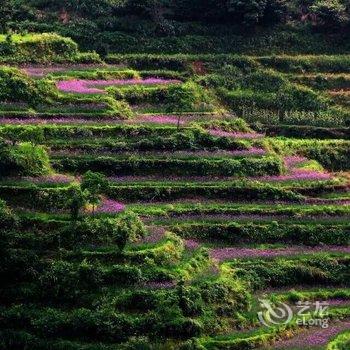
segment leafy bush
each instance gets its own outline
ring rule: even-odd
[[[25,102],[32,106],[36,106],[39,102],[40,103],[47,101],[49,97],[53,95],[53,91],[51,91],[50,86],[37,83],[33,79],[29,78],[26,74],[15,68],[5,67],[0,67],[0,101],[4,102],[6,101],[21,102]]]
[[[43,273],[39,277],[39,281],[41,288],[41,295],[45,298],[52,298],[55,300],[75,300],[80,297],[85,293],[96,291],[106,285],[116,284],[125,285],[132,285],[142,282],[142,275],[140,269],[134,266],[120,265],[111,265],[107,267],[101,265],[97,263],[92,264],[84,261],[78,264],[69,263],[64,261],[56,260],[47,266]]]
[[[346,331],[336,336],[336,338],[329,343],[326,348],[326,350],[346,350],[350,345],[350,331]]]
[[[216,159],[204,158],[200,159],[186,158],[145,158],[147,157],[139,158],[134,156],[126,158],[122,157],[109,157],[105,156],[97,158],[85,156],[67,157],[56,157],[52,159],[53,166],[56,170],[79,173],[90,170],[100,172],[106,175],[134,175],[159,174],[160,168],[163,174],[194,176],[251,176],[278,175],[284,173],[284,166],[281,158],[269,156],[257,158],[251,157],[232,159],[221,158]]]
[[[349,238],[350,226],[341,224],[337,225],[328,224],[322,225],[289,223],[285,224],[274,221],[269,224],[257,223],[240,223],[236,222],[230,223],[211,223],[185,224],[174,225],[173,231],[183,237],[197,237],[201,239],[210,239],[213,237],[218,240],[222,240],[231,244],[248,244],[287,243],[289,244],[296,243],[314,246],[319,244],[340,245],[349,245]]]
[[[2,231],[9,228],[14,228],[14,226],[16,222],[16,218],[15,216],[10,209],[9,209],[4,201],[0,199],[0,231]]]
[[[338,285],[348,281],[349,275],[349,271],[348,267],[349,261],[349,257],[333,257],[323,253],[322,255],[310,257],[299,257],[298,259],[286,258],[280,258],[269,261],[260,259],[243,261],[232,262],[230,265],[242,279],[247,279],[254,289],[262,289],[268,286],[275,287],[290,286],[297,285],[301,283],[305,285]]]
[[[0,176],[38,176],[50,173],[51,169],[49,158],[45,148],[41,146],[35,146],[28,143],[24,143],[11,147],[3,142],[0,146]]]
[[[4,37],[0,35],[0,52],[3,52],[3,56],[0,61],[5,62],[25,63],[32,62],[39,63],[57,61],[66,61],[73,60],[78,53],[78,46],[72,39],[63,37],[57,34],[51,33],[45,33],[41,34],[28,34],[23,36],[15,34],[11,37],[11,41],[4,41]]]
[[[313,14],[317,17],[318,25],[333,30],[337,28],[346,26],[349,22],[349,14],[345,5],[341,1],[337,0],[316,0],[314,4],[310,8]]]
[[[120,251],[123,250],[126,244],[139,238],[145,236],[145,229],[142,223],[137,216],[130,214],[125,214],[115,219],[107,218],[86,218],[81,221],[75,222],[66,229],[67,231],[66,235],[73,235],[73,241],[80,245],[89,244],[105,244],[116,245]]]
[[[85,192],[86,198],[89,204],[93,205],[93,213],[96,207],[101,201],[102,194],[107,192],[108,186],[108,182],[104,175],[99,173],[95,173],[91,171],[87,171],[82,177],[81,186],[81,191]]]

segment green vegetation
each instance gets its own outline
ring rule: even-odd
[[[245,0],[121,0],[28,0],[3,0],[0,9],[0,223],[0,349],[13,350],[217,350],[290,349],[331,350],[349,349],[350,287],[350,193],[350,60],[349,56],[350,8],[346,0]],[[316,305],[300,322],[299,307]],[[285,312],[292,314],[286,322],[278,317]],[[316,306],[329,305],[324,315]],[[320,328],[327,321],[329,329]]]

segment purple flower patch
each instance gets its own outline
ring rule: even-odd
[[[100,205],[96,210],[96,213],[102,213],[111,214],[123,212],[125,209],[125,205],[119,202],[109,199],[103,199],[102,203]]]
[[[229,132],[221,130],[212,129],[208,130],[208,131],[210,135],[221,137],[226,137],[244,139],[257,139],[262,138],[265,136],[262,134],[257,133],[253,133],[245,132],[247,133],[241,132]]]
[[[171,124],[178,125],[176,124],[183,125],[186,123],[180,118],[180,120],[179,121],[179,117],[175,115],[144,115],[140,120],[140,121],[152,123],[161,124]]]
[[[156,78],[150,78],[146,79],[122,79],[100,80],[86,80],[78,79],[59,81],[56,85],[59,90],[65,92],[84,94],[101,94],[106,93],[102,88],[104,87],[122,85],[163,85],[180,83],[179,80],[164,79]]]
[[[288,256],[298,254],[304,254],[322,252],[345,253],[350,253],[350,247],[330,246],[307,248],[295,246],[294,247],[271,249],[265,249],[243,248],[234,247],[220,248],[210,249],[210,256],[214,259],[219,261],[223,261],[232,259],[247,258],[271,258],[281,256]]]

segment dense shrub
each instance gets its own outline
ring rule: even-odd
[[[323,254],[324,255],[309,257],[299,257],[298,259],[286,258],[280,258],[269,261],[259,259],[255,260],[240,261],[234,262],[230,264],[241,278],[247,279],[254,289],[262,289],[268,286],[271,287],[293,286],[301,283],[305,285],[337,285],[345,283],[348,284],[349,278],[349,257],[334,257]]]
[[[107,175],[134,175],[159,174],[161,168],[162,174],[174,175],[201,176],[215,175],[220,176],[251,176],[278,175],[284,172],[284,166],[282,160],[277,157],[266,157],[256,158],[250,157],[238,159],[215,159],[205,158],[201,159],[185,158],[148,158],[144,157],[140,158],[134,156],[126,158],[109,157],[105,156],[97,158],[87,156],[75,157],[72,156],[68,158],[56,157],[52,159],[52,163],[55,169],[62,171],[81,173],[89,170],[101,172]]]
[[[342,73],[350,71],[350,58],[346,55],[317,55],[313,56],[309,55],[296,55],[292,56],[286,55],[282,55],[280,56],[269,56],[257,58],[257,61],[263,65],[272,68],[285,72],[299,72],[297,73],[313,72],[322,73],[320,72],[335,73]]]
[[[10,40],[4,40],[4,36],[0,37],[0,51],[3,57],[0,61],[6,62],[25,63],[32,62],[39,63],[57,61],[64,61],[73,60],[78,53],[78,45],[72,40],[53,33],[44,33],[42,34],[30,34],[22,36],[20,35],[13,35]]]
[[[350,345],[350,331],[346,331],[340,334],[333,340],[327,345],[326,350],[346,350]]]
[[[277,74],[268,75],[264,79],[264,73],[257,72],[249,76],[242,83],[238,89],[230,91],[222,87],[218,91],[220,96],[225,103],[236,112],[246,108],[250,109],[252,105],[255,108],[272,110],[281,112],[296,111],[311,111],[315,112],[324,110],[329,106],[329,101],[309,88],[301,85],[287,83],[286,81]]]
[[[182,84],[173,84],[168,86],[152,87],[137,86],[137,87],[118,88],[112,87],[107,90],[118,100],[125,100],[131,104],[140,104],[144,103],[157,104],[166,104],[166,109],[170,112],[190,112],[195,110],[206,111],[213,110],[215,103],[214,98],[204,89],[195,83],[193,82],[189,82]]]
[[[310,8],[312,12],[317,18],[317,25],[329,29],[333,30],[342,27],[346,26],[349,22],[350,18],[346,6],[342,1],[336,0],[317,0]]]
[[[49,158],[45,148],[41,146],[35,146],[28,143],[24,143],[11,147],[3,141],[0,145],[0,176],[39,176],[48,174],[51,170]]]
[[[277,92],[281,89],[285,88],[288,84],[288,80],[281,74],[272,70],[258,70],[254,72],[241,78],[241,84],[243,87],[260,91],[273,92]]]
[[[113,245],[117,246],[119,250],[123,250],[126,244],[139,238],[145,236],[145,229],[142,223],[135,215],[129,214],[124,214],[115,219],[107,218],[86,218],[81,221],[74,222],[67,228],[64,236],[71,236],[73,240],[77,245],[94,244],[98,244]]]
[[[269,141],[273,148],[280,151],[280,153],[293,154],[300,154],[310,159],[316,160],[325,168],[334,171],[345,170],[349,169],[350,165],[349,161],[350,157],[349,152],[350,152],[349,141],[337,140],[303,140],[301,139],[297,140],[287,139],[283,140],[271,139]]]
[[[53,95],[53,92],[49,85],[43,83],[39,83],[30,78],[24,73],[17,69],[3,66],[4,67],[0,67],[0,101],[3,102],[9,101],[18,102],[23,102],[27,103],[31,106],[35,106],[39,103],[47,101],[48,98]]]
[[[303,198],[295,192],[270,185],[271,184],[253,184],[249,185],[245,184],[218,184],[214,186],[209,186],[197,183],[192,185],[178,184],[174,184],[126,185],[111,186],[109,192],[109,196],[116,199],[131,201],[139,201],[156,200],[163,201],[188,198],[194,198],[198,196],[205,198],[212,199],[220,198],[225,199],[246,201],[247,200],[285,200],[298,201]]]
[[[85,293],[93,292],[107,285],[119,284],[120,285],[133,285],[142,281],[142,275],[140,269],[135,266],[121,265],[111,265],[107,267],[96,263],[92,264],[85,261],[77,264],[56,260],[47,266],[44,272],[40,275],[39,280],[41,288],[41,295],[45,298],[52,298],[55,300],[65,299],[66,300],[75,300]]]
[[[16,218],[15,216],[10,209],[9,209],[4,201],[0,199],[0,231],[10,228],[14,228],[14,226],[16,222]]]
[[[281,243],[313,245],[323,244],[338,245],[349,245],[349,240],[350,226],[345,224],[334,225],[330,224],[306,224],[289,223],[285,224],[274,221],[270,224],[256,223],[240,223],[236,222],[230,223],[210,223],[184,224],[174,225],[173,231],[178,234],[185,237],[197,237],[201,239],[209,239],[221,240],[233,244],[246,244],[253,243],[257,244],[270,243]]]

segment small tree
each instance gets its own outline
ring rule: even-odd
[[[93,209],[93,213],[95,213],[96,206],[100,203],[102,194],[108,189],[108,181],[104,175],[100,173],[96,172],[88,171],[83,176],[81,184],[81,190],[85,192],[87,197],[86,198],[88,203],[92,205]]]
[[[349,22],[349,16],[346,7],[341,1],[337,0],[318,0],[312,5],[310,9],[312,13],[316,16],[317,20],[318,26],[326,28],[333,29],[346,26]]]
[[[82,208],[86,205],[86,200],[87,194],[82,191],[81,186],[77,184],[73,184],[68,190],[68,207],[70,211],[71,217],[72,220],[75,221],[79,218],[80,212]]]
[[[133,241],[139,238],[144,236],[146,232],[144,225],[140,219],[136,215],[132,213],[128,213],[120,217],[117,222],[116,229],[114,235],[114,240],[120,251],[124,251],[123,250],[128,242]]]
[[[263,17],[266,8],[267,0],[262,1],[256,0],[228,0],[227,4],[228,12],[232,14],[233,18],[240,21],[243,24],[248,27],[253,26],[258,24]]]

